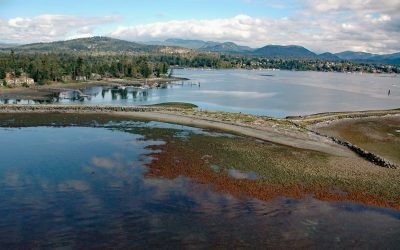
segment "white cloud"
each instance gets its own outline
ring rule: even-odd
[[[161,39],[175,37],[190,39],[199,39],[221,41],[231,41],[253,45],[259,45],[264,44],[268,37],[274,34],[268,34],[270,30],[275,30],[286,23],[286,19],[276,20],[265,18],[256,18],[245,15],[238,15],[232,18],[204,20],[191,20],[159,22],[155,23],[130,26],[121,26],[111,33],[112,36],[124,39],[135,40]]]
[[[379,53],[389,53],[399,51],[400,46],[396,41],[400,41],[400,31],[393,28],[395,21],[390,15],[377,13],[360,15],[355,11],[342,17],[342,13],[316,13],[311,17],[306,13],[300,13],[296,16],[281,18],[252,17],[245,15],[238,15],[232,18],[204,20],[187,20],[160,22],[148,24],[129,26],[121,26],[109,35],[119,38],[134,41],[173,38],[198,39],[220,41],[230,41],[255,47],[259,47],[268,44],[297,44],[319,52],[326,51],[337,52],[347,50],[355,50]]]
[[[321,12],[342,11],[352,11],[375,12],[400,12],[400,1],[396,0],[350,0],[352,1],[346,0],[323,0],[325,1],[317,0],[306,0],[306,9],[309,10]]]
[[[109,23],[114,22],[120,18],[114,16],[98,17],[82,17],[58,15],[42,15],[30,18],[17,17],[7,20],[0,19],[0,33],[4,42],[12,42],[25,43],[41,41],[51,41],[63,39],[70,37],[76,37],[87,36],[92,33],[94,28]]]

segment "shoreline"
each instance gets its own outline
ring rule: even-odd
[[[155,155],[157,159],[152,166],[157,170],[163,170],[161,177],[175,176],[179,170],[201,182],[205,181],[218,186],[217,191],[228,192],[237,195],[246,194],[252,197],[269,200],[274,194],[300,198],[311,194],[320,200],[333,201],[352,201],[374,206],[400,209],[398,190],[399,169],[383,167],[369,158],[352,151],[349,147],[336,142],[324,135],[320,135],[301,126],[295,126],[291,120],[231,113],[199,111],[189,108],[184,109],[179,106],[140,106],[132,107],[100,105],[96,106],[80,105],[0,105],[0,127],[73,126],[96,127],[104,122],[133,120],[144,121],[156,121],[202,128],[239,135],[238,141],[227,140],[216,146],[217,141],[203,141],[197,137],[201,145],[193,144],[193,148],[176,147],[183,152],[168,151],[175,147],[171,145]],[[249,181],[231,181],[222,175],[215,175],[208,179],[208,168],[196,168],[204,163],[204,155],[214,155],[216,161],[221,156],[220,161],[214,164],[222,164],[226,169],[236,165],[232,161],[238,157],[240,163],[244,158],[247,167],[253,170],[278,179],[266,179],[255,182]],[[174,157],[179,157],[186,163],[177,169],[175,165]],[[264,157],[271,157],[278,170],[264,161]],[[228,159],[224,158],[229,150],[233,150],[240,155],[232,154]],[[268,171],[278,171],[282,176],[271,175]],[[170,160],[174,167],[167,167]],[[197,158],[193,156],[201,151]],[[343,190],[339,194],[334,190]],[[242,144],[235,144],[243,139]],[[272,184],[277,180],[279,184]],[[255,155],[248,152],[257,152]],[[366,111],[365,115],[372,113]],[[218,153],[220,148],[223,153]]]
[[[0,127],[23,127],[46,126],[64,127],[69,126],[100,127],[110,121],[157,121],[203,128],[239,135],[236,140],[230,138],[205,140],[200,136],[189,137],[201,144],[172,140],[170,145],[154,155],[157,160],[151,165],[161,177],[173,177],[177,175],[185,175],[198,181],[216,185],[216,191],[232,193],[239,196],[245,194],[258,199],[267,200],[277,195],[300,198],[311,194],[320,200],[333,201],[352,201],[374,206],[400,209],[397,180],[400,173],[398,169],[379,167],[363,157],[359,157],[347,147],[342,146],[327,138],[295,126],[291,122],[284,119],[251,116],[255,120],[250,120],[248,115],[217,112],[213,113],[175,107],[149,106],[132,107],[108,106],[33,105],[0,105]],[[257,181],[243,180],[237,181],[226,178],[224,174],[215,174],[206,166],[209,162],[228,169],[234,166],[255,171],[267,179]],[[183,165],[176,166],[176,157],[183,161]],[[203,155],[213,155],[208,159]],[[152,138],[151,132],[147,135]],[[340,190],[339,194],[334,190]]]
[[[45,105],[13,104],[2,104],[0,107],[0,113],[22,113],[26,112],[43,113],[51,113],[55,112],[64,113],[102,113],[113,114],[117,116],[127,116],[142,119],[196,126],[222,130],[280,144],[301,148],[303,146],[308,149],[326,152],[328,148],[324,146],[321,148],[315,145],[331,145],[330,139],[325,136],[320,136],[310,129],[318,124],[329,123],[343,119],[356,119],[364,117],[395,115],[400,115],[400,109],[382,110],[373,111],[335,112],[320,113],[301,117],[276,118],[238,113],[201,111],[188,108],[175,107],[161,104],[148,106],[89,105],[59,105],[49,104]],[[334,151],[336,153],[344,150]]]
[[[213,129],[250,137],[264,141],[291,147],[327,153],[333,155],[346,157],[355,156],[370,162],[380,167],[396,169],[400,168],[398,165],[377,154],[367,151],[361,147],[353,144],[349,141],[341,139],[321,133],[316,128],[343,120],[356,120],[361,118],[391,116],[400,116],[400,109],[371,111],[341,112],[332,112],[322,113],[300,117],[288,117],[283,119],[245,114],[237,113],[202,111],[196,110],[189,106],[185,108],[185,103],[174,103],[172,106],[167,103],[150,106],[123,106],[101,105],[57,105],[49,104],[45,105],[13,104],[6,104],[0,105],[0,113],[69,113],[82,114],[86,113],[97,114],[110,114],[116,117],[123,117],[153,121],[157,121],[206,128]]]
[[[124,106],[96,105],[0,105],[0,113],[75,113],[79,114],[81,113],[110,114],[119,117],[124,117],[156,121],[214,129],[228,132],[288,146],[327,153],[339,156],[350,156],[354,153],[349,152],[346,148],[332,142],[321,136],[305,132],[288,126],[288,124],[281,123],[279,119],[267,118],[264,122],[258,119],[258,123],[250,124],[246,124],[235,121],[222,121],[227,118],[217,119],[211,117],[209,112],[196,111],[193,115],[186,109],[157,106],[132,106],[128,107]],[[230,115],[222,112],[216,112],[211,114]]]
[[[35,101],[45,101],[50,99],[53,95],[63,91],[83,89],[84,88],[100,86],[106,87],[123,86],[143,86],[146,84],[150,84],[152,88],[156,84],[166,84],[172,82],[189,80],[188,78],[178,77],[172,77],[170,78],[159,78],[137,79],[126,79],[108,78],[101,80],[76,81],[62,82],[54,82],[50,84],[40,85],[36,85],[28,87],[18,87],[14,88],[0,87],[0,99],[25,99]]]

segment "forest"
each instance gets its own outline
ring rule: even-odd
[[[36,83],[43,84],[48,82],[100,78],[144,78],[166,76],[171,68],[182,67],[224,69],[236,68],[245,69],[274,69],[304,71],[349,72],[384,73],[400,73],[400,67],[393,65],[358,63],[347,61],[331,61],[320,59],[296,59],[268,58],[222,54],[206,52],[196,53],[143,53],[139,54],[125,53],[95,53],[53,52],[49,53],[39,52],[28,52],[0,51],[0,79],[4,79],[7,73],[13,77],[18,77],[22,75],[33,78]]]

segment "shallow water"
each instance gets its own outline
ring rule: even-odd
[[[250,198],[237,198],[225,193],[216,193],[211,186],[197,184],[183,176],[172,179],[146,175],[147,170],[146,163],[153,161],[149,154],[154,151],[147,146],[167,143],[160,140],[147,140],[134,129],[139,127],[166,129],[174,129],[177,141],[192,133],[209,134],[209,131],[162,123],[130,122],[121,124],[109,124],[104,127],[91,128],[85,127],[48,127],[0,128],[0,246],[5,249],[16,248],[139,248],[226,247],[246,247],[261,248],[266,246],[284,248],[350,248],[397,248],[400,243],[400,211],[365,206],[354,203],[338,202],[332,203],[319,201],[309,197],[299,200],[282,197],[266,202]],[[244,173],[233,172],[237,177],[245,178]],[[226,136],[223,134],[211,133],[212,136]]]
[[[262,70],[212,70],[185,69],[173,71],[176,76],[189,78],[189,81],[177,82],[165,88],[151,89],[143,89],[131,88],[121,91],[96,87],[83,90],[90,97],[79,100],[67,99],[74,96],[68,95],[52,100],[52,102],[68,104],[98,104],[135,105],[152,104],[166,102],[188,102],[196,104],[202,109],[239,112],[280,117],[291,115],[300,115],[323,112],[334,111],[398,108],[400,104],[400,77],[391,75],[356,74],[317,72],[274,71]],[[36,103],[28,100],[0,100],[0,103]],[[392,90],[389,97],[388,89]]]

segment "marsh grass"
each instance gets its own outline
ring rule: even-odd
[[[377,154],[397,164],[400,164],[400,133],[396,131],[400,129],[400,117],[381,117],[377,118],[368,118],[352,120],[348,120],[337,122],[332,125],[323,127],[318,129],[322,133],[335,136],[343,140],[346,140],[366,150]]]

